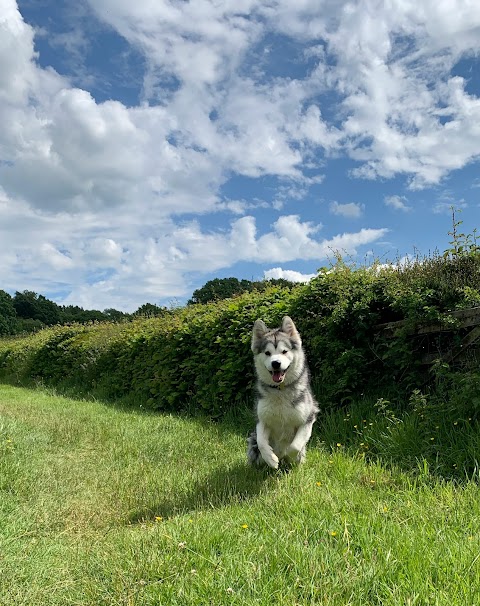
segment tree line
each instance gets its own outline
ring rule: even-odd
[[[145,303],[132,313],[127,313],[111,308],[100,310],[91,310],[75,305],[59,305],[40,294],[27,290],[21,292],[17,291],[14,296],[0,289],[0,336],[13,335],[32,332],[48,326],[63,324],[114,321],[127,321],[139,316],[146,317],[160,316],[169,312],[168,308],[149,303]],[[254,290],[263,291],[269,285],[292,285],[283,279],[256,282],[234,278],[211,279],[201,288],[194,291],[192,298],[188,301],[188,305],[201,304],[232,297],[241,293]]]
[[[282,278],[257,281],[252,281],[244,279],[240,280],[233,277],[227,278],[216,278],[207,282],[204,286],[194,291],[191,299],[188,301],[188,305],[197,304],[205,304],[216,300],[220,300],[233,297],[242,293],[255,291],[262,292],[269,286],[276,286],[287,287],[292,286],[292,282]]]
[[[155,316],[165,312],[166,308],[148,303],[140,307],[132,315],[112,308],[101,310],[90,310],[74,305],[59,305],[42,295],[32,291],[16,292],[13,297],[5,291],[0,290],[0,336],[12,335],[35,331],[45,327],[59,324],[82,323],[127,320],[137,316]]]

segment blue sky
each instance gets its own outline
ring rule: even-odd
[[[100,309],[111,307],[131,312],[146,302],[161,304],[184,303],[195,289],[214,277],[262,278],[279,276],[304,282],[338,252],[361,263],[378,257],[384,262],[448,247],[452,205],[462,210],[463,230],[469,233],[480,224],[480,3],[472,0],[414,2],[410,0],[375,1],[311,0],[235,0],[186,2],[178,0],[81,0],[77,2],[46,0],[0,0],[0,288],[9,291],[31,289],[62,303]]]

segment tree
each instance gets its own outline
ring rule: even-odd
[[[200,303],[204,304],[213,301],[232,297],[245,292],[250,292],[254,290],[262,292],[267,288],[271,286],[292,287],[293,283],[282,278],[257,281],[242,280],[232,277],[230,278],[216,278],[207,282],[203,287],[194,291],[192,297],[187,304],[190,305]]]
[[[38,311],[37,300],[38,295],[35,292],[26,290],[22,292],[16,292],[13,300],[13,304],[18,317],[25,319],[32,318],[36,318],[37,312]]]
[[[136,310],[133,315],[136,316],[150,317],[154,317],[164,315],[168,308],[158,306],[155,304],[145,303]]]
[[[52,325],[56,324],[60,322],[60,307],[54,302],[41,295],[38,296],[39,313],[36,319],[39,320],[47,325]]]
[[[106,320],[115,322],[124,319],[128,317],[128,314],[113,308],[106,308],[108,309],[104,309],[103,313],[104,315]]]
[[[61,323],[71,323],[75,322],[80,323],[85,323],[95,321],[104,321],[107,319],[104,313],[99,310],[86,310],[79,306],[70,305],[61,307]]]
[[[283,278],[272,278],[265,280],[257,281],[252,283],[254,290],[261,292],[265,291],[269,287],[274,286],[278,286],[284,288],[290,288],[295,284],[290,281]]]
[[[204,286],[198,289],[193,292],[192,299],[188,301],[189,305],[193,304],[202,303],[202,304],[217,300],[228,298],[241,293],[252,290],[252,282],[245,280],[240,281],[236,278],[233,277],[229,278],[216,278],[207,282]]]
[[[12,334],[15,332],[16,318],[16,312],[13,303],[13,299],[10,294],[0,289],[0,335],[2,336]]]
[[[57,304],[43,296],[31,291],[26,290],[22,292],[16,292],[13,300],[13,304],[18,317],[24,319],[31,319],[38,320],[44,324],[48,325],[52,325],[60,322],[60,308]]]

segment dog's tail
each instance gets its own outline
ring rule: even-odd
[[[260,451],[258,447],[257,440],[256,430],[254,430],[247,439],[247,459],[250,465],[260,465],[263,463],[263,459],[261,455]]]

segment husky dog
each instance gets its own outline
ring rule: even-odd
[[[309,372],[300,336],[291,317],[285,316],[279,329],[269,329],[262,320],[256,320],[254,325],[251,346],[253,352],[257,381],[256,386],[258,395],[256,405],[257,423],[256,428],[248,439],[247,457],[250,464],[265,464],[277,470],[280,460],[285,460],[288,464],[304,462],[307,443],[311,436],[313,424],[319,410],[309,385]]]

